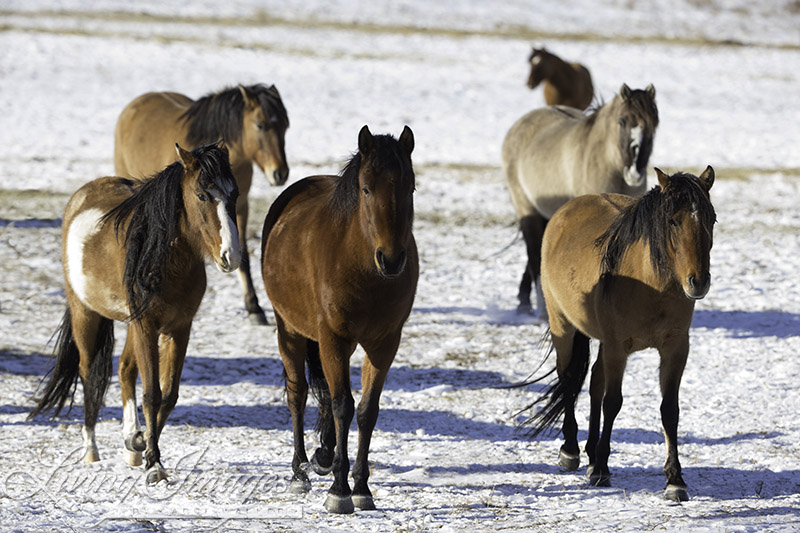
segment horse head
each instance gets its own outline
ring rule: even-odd
[[[289,124],[288,117],[277,89],[273,86],[267,87],[260,85],[245,87],[240,85],[239,89],[244,101],[244,107],[242,115],[242,151],[248,159],[255,161],[272,185],[277,186],[284,184],[288,178],[289,170],[285,153],[285,134]]]
[[[540,83],[550,75],[550,60],[552,55],[543,48],[539,48],[533,47],[529,59],[531,69],[527,82],[528,89],[534,90]]]
[[[240,240],[236,224],[236,203],[238,196],[238,188],[230,167],[227,149],[220,143],[196,148],[190,152],[185,150],[176,143],[176,151],[184,168],[183,187],[183,202],[189,234],[199,241],[200,246],[213,260],[218,269],[223,272],[231,272],[239,267],[242,255]]]
[[[662,223],[668,225],[667,253],[671,256],[672,269],[675,277],[687,297],[694,300],[703,298],[709,290],[711,281],[710,268],[710,252],[713,242],[713,227],[716,217],[710,201],[709,192],[714,182],[715,174],[712,167],[708,166],[704,172],[698,177],[683,173],[676,174],[670,177],[659,169],[655,168],[662,194],[666,196],[668,208],[664,212],[666,220]]]
[[[643,90],[632,90],[624,83],[620,89],[618,110],[619,136],[619,147],[624,166],[623,177],[627,185],[634,187],[643,186],[646,180],[647,163],[652,152],[654,135],[659,122],[655,96],[656,92],[652,83]]]
[[[366,124],[359,133],[358,148],[361,162],[358,174],[359,200],[358,213],[371,247],[375,266],[383,277],[392,278],[399,276],[404,270],[407,260],[407,248],[412,235],[413,211],[413,194],[415,186],[415,179],[410,156],[414,147],[413,131],[406,125],[398,140],[388,135],[373,136]]]

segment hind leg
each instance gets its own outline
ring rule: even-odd
[[[289,332],[279,314],[275,312],[278,345],[284,368],[286,383],[287,402],[292,420],[294,451],[292,462],[293,476],[288,490],[293,493],[307,493],[311,488],[311,484],[307,473],[310,467],[304,444],[304,412],[307,400],[308,386],[305,376],[305,352],[307,344],[307,338]]]
[[[332,472],[336,440],[335,426],[330,393],[327,383],[323,381],[319,386],[326,392],[318,394],[319,414],[317,424],[317,428],[319,432],[320,445],[315,452],[311,460],[311,466],[317,475],[326,475]],[[309,352],[314,351],[314,354],[309,353],[309,365],[319,365],[319,368],[309,368],[310,374],[320,376],[324,375],[319,357],[319,344],[309,340],[308,345]]]
[[[538,316],[544,320],[548,319],[542,292],[540,275],[541,271],[541,249],[542,239],[547,222],[545,218],[536,212],[535,214],[525,216],[520,219],[520,226],[526,246],[528,260],[520,283],[518,297],[519,301],[518,312],[523,313],[532,313],[530,296],[532,284],[536,284],[537,305],[536,309]]]
[[[603,369],[603,344],[601,341],[598,353],[598,357],[592,368],[590,387],[590,418],[588,435],[585,450],[589,459],[589,465],[587,469],[587,476],[590,478],[596,461],[596,450],[599,439],[600,431],[601,411],[603,399],[605,391],[605,379]]]
[[[74,340],[80,354],[79,373],[82,382],[84,394],[84,424],[82,430],[84,448],[83,461],[88,462],[98,461],[100,457],[95,438],[95,431],[96,423],[106,386],[102,383],[104,371],[99,367],[105,363],[101,360],[104,354],[98,354],[98,337],[106,319],[81,305],[75,305],[71,307],[72,319],[72,328]],[[105,364],[110,365],[110,361]]]
[[[564,384],[564,420],[562,428],[564,443],[559,452],[559,465],[568,470],[576,470],[580,463],[580,451],[577,438],[578,427],[575,415],[575,405],[585,377],[585,366],[589,356],[589,338],[572,327],[562,328],[563,334],[553,337],[553,342],[557,352],[557,370],[559,381]]]
[[[250,266],[250,260],[247,243],[247,227],[249,211],[248,195],[252,179],[252,168],[248,163],[246,171],[236,171],[236,179],[239,189],[239,197],[237,201],[237,227],[240,239],[242,255],[239,270],[240,279],[244,294],[245,307],[248,313],[248,317],[251,323],[257,325],[267,325],[266,316],[258,301],[252,278]]]
[[[123,422],[122,433],[124,445],[123,455],[125,462],[131,466],[138,466],[142,464],[142,453],[146,447],[138,416],[136,398],[136,382],[138,374],[133,346],[132,336],[128,336],[120,358],[118,372],[121,391],[123,411]]]
[[[603,420],[602,431],[596,447],[596,454],[594,466],[589,474],[589,483],[594,486],[609,486],[611,474],[608,465],[608,460],[610,453],[610,439],[615,419],[621,408],[623,402],[622,391],[622,380],[627,360],[627,356],[622,347],[605,342],[603,348],[602,359],[605,394],[602,403],[602,416]]]

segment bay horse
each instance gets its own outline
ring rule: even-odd
[[[112,374],[113,320],[128,322],[127,338],[119,364],[119,378],[122,394],[125,461],[134,466],[141,464],[143,451],[148,484],[167,478],[161,462],[158,441],[168,416],[177,402],[179,383],[193,319],[206,289],[205,257],[211,257],[219,270],[229,273],[239,267],[242,254],[235,218],[238,189],[230,168],[227,150],[219,145],[200,146],[189,152],[175,144],[179,159],[151,178],[136,180],[119,177],[101,177],[82,186],[67,203],[62,228],[62,251],[67,308],[57,336],[55,364],[29,418],[52,408],[56,418],[81,377],[84,397],[83,460],[89,462],[100,460],[95,438],[95,423]],[[141,374],[146,430],[143,435],[139,424],[135,394],[137,366]]]
[[[273,186],[284,185],[289,175],[285,152],[285,134],[289,124],[287,112],[276,87],[257,84],[249,86],[241,85],[206,95],[195,101],[184,95],[174,92],[150,92],[137,97],[124,108],[118,119],[115,130],[114,158],[115,172],[118,176],[136,178],[152,175],[177,159],[173,147],[176,142],[189,147],[212,143],[222,139],[229,151],[230,164],[239,189],[239,198],[237,206],[237,227],[242,240],[242,258],[239,273],[244,293],[245,306],[250,322],[256,324],[267,324],[266,316],[259,304],[252,280],[247,246],[248,196],[252,181],[254,163],[260,168]]]
[[[565,61],[543,48],[533,47],[529,57],[530,71],[527,82],[528,88],[532,90],[543,83],[545,101],[548,106],[561,105],[572,107],[581,110],[587,109],[593,100],[594,90],[591,75],[588,69],[579,63]]]
[[[526,247],[528,260],[519,287],[519,312],[532,313],[530,297],[532,281],[537,285],[537,313],[546,321],[546,317],[540,281],[541,241],[547,222],[559,207],[576,196],[593,193],[619,193],[639,197],[645,192],[647,164],[653,148],[653,141],[658,122],[658,112],[655,100],[655,89],[651,84],[645,90],[631,90],[625,83],[613,100],[586,115],[576,109],[560,106],[536,109],[521,117],[506,134],[502,149],[502,164],[504,174]]]
[[[324,505],[332,513],[352,513],[355,506],[365,510],[376,509],[367,483],[369,475],[368,452],[379,409],[379,400],[386,376],[398,349],[402,328],[410,313],[415,295],[419,271],[417,247],[412,231],[415,177],[410,156],[414,146],[414,135],[407,125],[398,139],[388,135],[373,135],[365,125],[358,135],[358,150],[338,176],[312,176],[294,183],[275,200],[265,219],[262,240],[262,272],[267,294],[274,307],[279,347],[285,371],[287,400],[292,419],[294,442],[292,492],[304,493],[310,490],[309,468],[322,475],[333,472],[334,480]],[[354,402],[351,390],[349,360],[358,344],[365,350],[361,381],[362,395],[357,412],[359,439],[353,474],[354,487],[351,493],[347,478],[350,465],[347,450],[348,431],[354,414]],[[307,361],[312,391],[320,404],[318,424],[320,443],[309,466],[304,443],[304,412],[309,388],[304,369]]]
[[[569,202],[556,212],[545,231],[542,253],[542,283],[549,316],[550,335],[557,355],[557,380],[537,402],[545,405],[531,419],[536,434],[554,425],[563,412],[563,443],[559,455],[559,465],[573,471],[580,465],[575,404],[589,367],[589,337],[601,341],[590,381],[590,423],[585,450],[589,460],[587,473],[591,485],[609,486],[610,473],[608,463],[612,426],[622,404],[622,381],[628,355],[646,348],[657,348],[660,358],[661,413],[667,453],[665,498],[685,502],[689,497],[678,456],[679,387],[689,352],[689,331],[696,301],[704,297],[710,288],[710,253],[716,216],[708,193],[714,182],[715,172],[709,165],[699,177],[683,172],[669,176],[656,168],[659,184],[640,199],[618,194],[584,195]]]

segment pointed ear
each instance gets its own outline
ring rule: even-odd
[[[367,125],[364,125],[359,133],[358,141],[358,145],[359,151],[364,158],[368,157],[372,149],[373,143],[373,137]]]
[[[655,88],[653,84],[649,84],[646,88],[645,91],[646,93],[651,99],[655,99],[656,93],[656,92]]]
[[[631,89],[624,82],[620,89],[620,94],[624,101],[630,100],[629,99],[631,95]]]
[[[275,85],[271,85],[267,90],[268,92],[279,100],[281,99],[279,92]]]
[[[663,193],[663,191],[667,188],[668,184],[669,176],[660,169],[656,167],[654,169],[657,175],[658,181]]]
[[[709,164],[704,172],[699,176],[700,181],[704,186],[707,192],[709,191],[713,185],[715,180],[715,171]]]
[[[399,143],[408,155],[411,155],[415,145],[414,135],[412,131],[407,124],[405,125],[399,139]]]
[[[261,106],[257,98],[253,97],[251,93],[244,86],[240,84],[238,88],[241,94],[246,108],[250,109],[255,108]]]
[[[195,159],[191,152],[184,149],[176,142],[175,146],[176,148],[176,152],[179,158],[183,165],[185,169],[191,168],[195,161]]]

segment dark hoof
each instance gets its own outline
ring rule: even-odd
[[[351,498],[354,506],[366,511],[376,510],[376,508],[372,495],[365,495],[353,494]]]
[[[566,470],[571,471],[578,470],[580,463],[580,456],[567,453],[562,450],[559,451],[558,465]]]
[[[257,311],[248,313],[248,318],[251,324],[256,325],[269,325],[265,313],[261,310]]]
[[[352,514],[355,510],[352,497],[350,496],[341,496],[329,493],[326,499],[324,506],[327,511],[336,514]]]
[[[531,315],[532,316],[535,314],[533,309],[530,303],[520,303],[517,308],[517,314]]]
[[[678,502],[688,501],[690,499],[688,491],[685,487],[673,485],[668,485],[665,491],[664,495],[666,499],[671,501]]]
[[[311,489],[311,485],[310,480],[306,477],[305,479],[299,478],[296,475],[291,481],[288,488],[288,492],[292,494],[304,494],[308,493]]]
[[[610,487],[611,485],[610,481],[611,475],[609,474],[593,473],[595,472],[589,473],[587,472],[589,480],[589,485],[595,487]]]
[[[331,473],[333,467],[332,462],[327,466],[322,465],[319,458],[320,454],[320,449],[317,449],[311,461],[311,465],[314,472],[319,475],[323,476],[327,475]]]
[[[161,465],[157,463],[151,469],[147,471],[146,478],[146,484],[155,484],[163,480],[168,480],[166,472]]]
[[[126,437],[124,443],[127,450],[134,452],[143,452],[146,448],[146,444],[143,435],[143,431],[138,431],[133,434]]]

